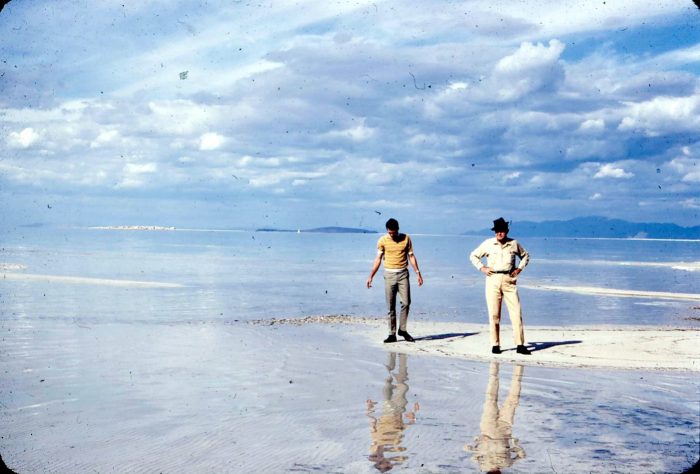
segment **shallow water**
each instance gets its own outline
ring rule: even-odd
[[[131,316],[163,320],[255,319],[265,317],[289,317],[317,314],[383,315],[384,305],[380,274],[372,291],[363,287],[375,254],[376,234],[335,234],[244,232],[153,232],[64,229],[45,230],[28,228],[4,238],[0,264],[26,266],[18,273],[80,277],[145,281],[185,285],[181,288],[128,289],[92,284],[87,293],[82,285],[4,280],[4,292],[15,301],[30,301],[34,315],[62,316],[71,311],[74,317],[107,317],[121,320]],[[634,290],[643,292],[700,293],[700,241],[585,240],[581,239],[529,239],[525,244],[533,258],[520,279],[525,324],[544,325],[613,324],[696,326],[700,325],[700,302],[675,299],[608,297],[532,289],[538,285]],[[481,241],[481,237],[415,235],[412,240],[426,282],[423,288],[413,284],[412,318],[428,320],[484,322],[483,276],[468,263],[468,252]],[[695,264],[678,267],[679,262]]]
[[[183,472],[374,472],[390,468],[398,472],[477,472],[498,466],[512,472],[678,472],[694,462],[700,440],[699,397],[697,378],[680,373],[556,369],[411,356],[388,352],[357,339],[351,326],[253,326],[243,323],[169,323],[145,322],[77,324],[53,320],[12,328],[17,333],[3,341],[2,409],[5,429],[0,443],[4,460],[19,472]]]

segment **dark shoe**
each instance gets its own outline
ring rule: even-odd
[[[500,346],[492,346],[492,348],[491,352],[494,354],[501,354],[502,350],[501,352]]]
[[[414,338],[406,331],[403,331],[399,330],[398,333],[398,335],[403,337],[407,342],[415,342]]]
[[[397,340],[396,335],[392,334],[391,334],[382,342],[387,343],[392,343],[397,342]]]
[[[524,345],[518,345],[516,349],[516,351],[518,354],[529,355],[531,354],[531,351],[527,349]]]

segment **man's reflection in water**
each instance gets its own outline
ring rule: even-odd
[[[408,377],[407,370],[407,354],[398,355],[399,362],[398,371],[395,373],[397,354],[392,352],[388,356],[387,368],[389,373],[385,381],[383,392],[383,402],[381,406],[381,413],[377,418],[376,407],[377,403],[368,398],[367,403],[367,413],[370,420],[370,432],[372,441],[369,458],[380,472],[386,472],[405,461],[408,457],[403,454],[407,449],[402,445],[405,429],[416,421],[416,413],[419,409],[419,403],[415,403],[411,411],[406,412],[408,402],[406,396],[409,388],[407,384]]]
[[[498,406],[499,380],[499,364],[491,361],[488,385],[486,391],[480,428],[481,434],[476,438],[473,446],[465,445],[464,449],[474,453],[473,459],[478,462],[480,468],[483,472],[494,473],[500,473],[501,469],[509,467],[518,459],[525,458],[525,452],[519,445],[518,439],[512,437],[512,430],[515,410],[519,403],[523,366],[517,364],[514,368],[508,395],[500,410]]]

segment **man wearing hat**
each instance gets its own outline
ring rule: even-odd
[[[529,262],[529,254],[517,241],[508,237],[509,227],[506,221],[501,217],[494,221],[494,225],[491,230],[495,232],[495,238],[488,239],[481,243],[470,255],[470,260],[475,267],[486,275],[485,291],[490,327],[490,337],[493,354],[500,354],[500,332],[501,302],[505,300],[513,329],[517,353],[527,355],[531,353],[525,346],[524,330],[522,323],[521,306],[516,284],[518,276]],[[482,261],[485,256],[487,260],[486,266]],[[519,260],[516,267],[516,256]]]

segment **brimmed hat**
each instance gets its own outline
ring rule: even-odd
[[[509,225],[507,221],[506,221],[501,217],[493,221],[494,225],[491,230],[495,232],[508,232],[509,230]]]

